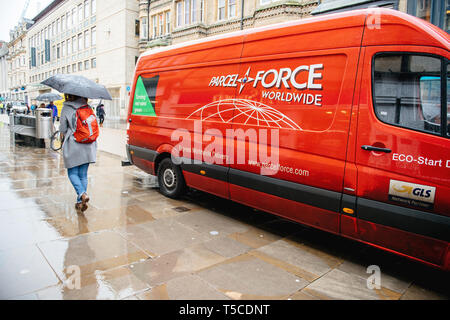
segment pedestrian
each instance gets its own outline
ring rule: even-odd
[[[104,109],[104,105],[103,104],[99,104],[97,107],[97,111],[96,109],[98,120],[99,118],[100,127],[103,127],[103,123],[105,119],[106,113]]]
[[[9,115],[11,110],[12,106],[11,102],[8,102],[6,106],[6,110],[8,115]]]
[[[4,114],[4,106],[3,102],[0,102],[0,113],[3,114]]]
[[[61,113],[59,130],[63,136],[63,145],[62,149],[63,153],[64,164],[67,169],[69,179],[73,186],[77,194],[77,198],[75,206],[78,213],[85,211],[88,207],[89,196],[87,195],[88,179],[87,175],[89,164],[96,162],[97,141],[89,143],[80,143],[75,140],[74,134],[76,130],[77,116],[77,109],[88,106],[86,98],[73,95],[65,94],[65,100]]]
[[[35,111],[37,107],[36,102],[33,102],[30,108],[31,108],[32,115],[35,116]]]
[[[49,101],[51,102],[47,105],[47,109],[48,108],[52,110],[52,121],[54,124],[56,117],[57,119],[58,113],[58,111],[56,105],[53,104],[53,101]]]

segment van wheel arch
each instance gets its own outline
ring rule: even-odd
[[[161,153],[156,157],[155,161],[154,168],[155,175],[158,175],[157,174],[161,161],[165,159],[166,158],[170,158],[171,156],[171,154],[166,152],[162,153]]]

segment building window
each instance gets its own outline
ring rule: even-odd
[[[67,67],[67,73],[70,73],[71,69],[70,71],[71,66],[69,64]]]
[[[139,38],[140,32],[140,21],[136,19],[135,22],[135,36],[138,36]]]
[[[157,34],[157,28],[156,15],[152,16],[152,28],[153,32],[152,34],[152,38],[156,38]]]
[[[80,23],[83,19],[83,8],[82,4],[79,4],[78,7],[78,20]]]
[[[96,12],[96,0],[92,0],[91,3],[91,13],[93,16]]]
[[[83,36],[80,32],[80,34],[78,34],[78,49],[79,51],[83,49]]]
[[[182,25],[182,7],[183,3],[180,1],[176,3],[176,11],[177,17],[176,15],[177,27],[183,26]]]
[[[61,73],[63,73],[64,75],[65,71],[65,67],[62,67],[61,69]]]
[[[204,21],[204,0],[198,0],[200,1],[199,16],[199,21],[202,22]]]
[[[218,15],[217,13],[218,20],[222,20],[225,19],[225,13],[226,9],[225,4],[225,0],[218,0]]]
[[[80,62],[78,64],[78,71],[82,71],[83,69],[83,64],[84,63]]]
[[[231,18],[235,17],[236,15],[236,0],[228,0],[228,17]]]
[[[61,45],[61,54],[63,58],[66,54],[66,45],[64,41],[63,41]]]
[[[177,2],[176,7],[176,23],[177,27],[184,26],[182,25],[187,25],[203,21],[203,14],[204,0],[182,0]],[[166,33],[170,32],[170,28],[168,32],[166,29]]]
[[[85,19],[89,17],[89,2],[90,1],[86,0],[84,2],[84,17]]]
[[[76,66],[76,64],[72,64],[72,72],[76,72],[77,71]]]
[[[77,52],[77,46],[76,37],[74,37],[76,36],[72,37],[72,52],[75,53]]]
[[[141,39],[147,39],[148,37],[148,30],[147,17],[143,17],[141,21],[141,29],[140,33]]]
[[[439,27],[448,32],[449,32],[449,28],[448,23],[450,15],[450,0],[419,0],[415,1],[409,0],[407,3],[407,12],[412,15],[418,17],[427,21]]]
[[[72,9],[71,20],[71,26],[74,26],[76,22],[76,8],[74,8]]]
[[[89,37],[89,31],[85,31],[84,34],[84,46],[85,48],[89,48],[90,44]]]
[[[184,0],[184,21],[186,25],[190,24],[191,20],[190,18],[191,10],[190,12],[191,5],[191,1],[189,0]]]
[[[165,14],[166,30],[166,34],[169,34],[170,32],[170,11],[167,11]]]
[[[91,68],[96,68],[96,58],[92,58],[91,61]]]
[[[96,44],[96,29],[95,27],[91,29],[91,42],[92,46],[95,46]]]
[[[163,14],[160,14],[159,17],[159,35],[163,35],[164,33],[164,27]]]
[[[89,69],[89,60],[85,60],[87,61],[84,61],[84,69],[87,70]]]
[[[65,16],[62,16],[61,19],[61,31],[62,33],[65,29],[66,23]]]

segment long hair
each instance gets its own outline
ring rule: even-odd
[[[71,102],[71,101],[75,101],[79,99],[85,99],[86,101],[86,103],[88,99],[84,97],[79,96],[70,94],[64,94],[65,100]]]

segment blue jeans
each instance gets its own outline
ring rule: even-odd
[[[68,176],[77,194],[77,202],[81,202],[81,195],[87,191],[87,187],[88,183],[87,173],[89,165],[89,163],[88,163],[75,167],[69,168],[68,171]]]

